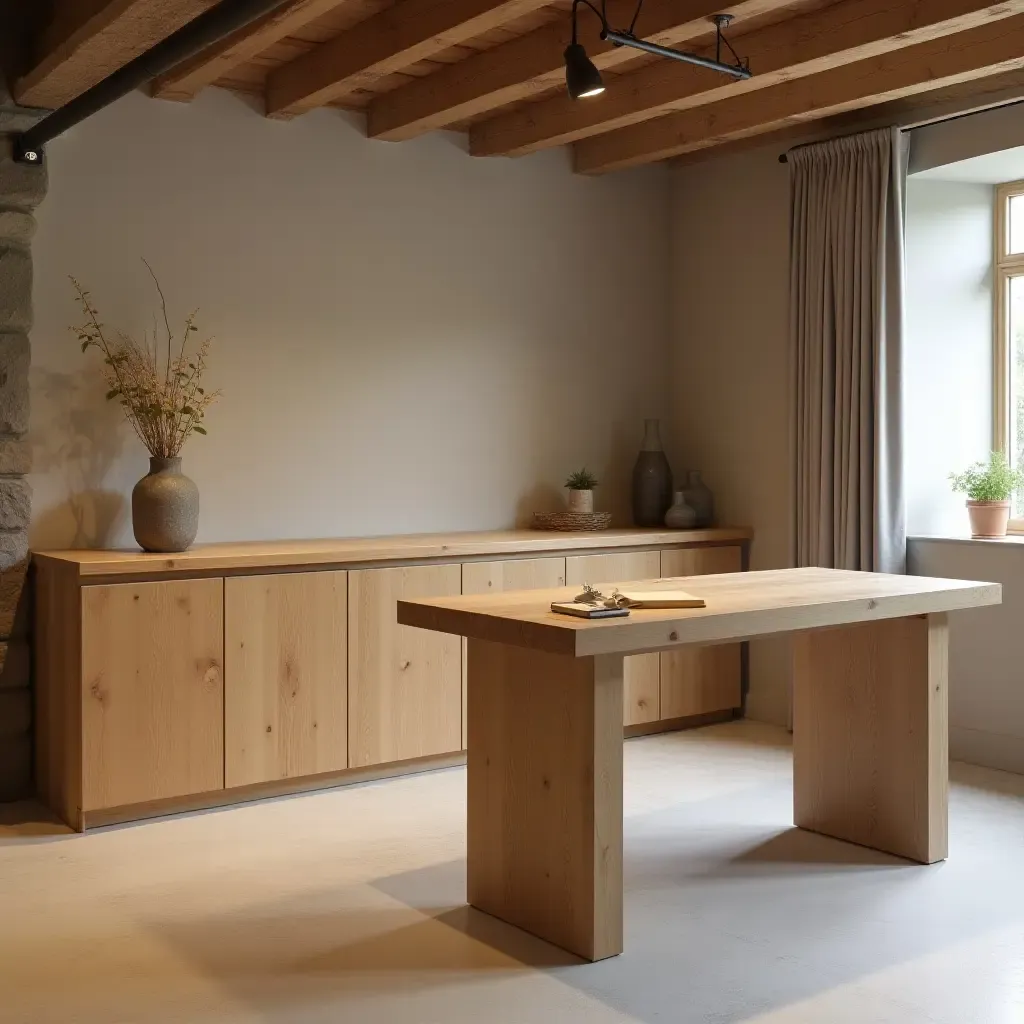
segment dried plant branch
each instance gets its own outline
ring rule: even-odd
[[[197,311],[186,318],[179,347],[170,325],[164,293],[150,265],[143,259],[158,291],[166,334],[163,350],[155,323],[152,349],[145,333],[141,343],[121,332],[114,341],[107,335],[87,291],[72,277],[85,322],[71,328],[77,335],[83,352],[96,347],[103,355],[108,389],[107,400],[119,400],[127,419],[152,456],[165,458],[179,455],[184,443],[194,433],[207,434],[203,421],[206,410],[220,395],[220,391],[206,392],[201,384],[206,368],[211,339],[202,340],[190,356],[189,339],[198,329],[195,325]]]

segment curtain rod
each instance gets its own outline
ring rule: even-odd
[[[990,111],[1024,104],[1024,98],[1017,98],[975,109],[969,110],[942,117],[936,117],[917,122],[913,122],[900,127],[901,131],[905,133],[912,130],[934,124],[942,124],[985,113]],[[783,163],[788,163],[788,153],[816,143],[810,142],[793,147],[789,150],[779,155],[778,162]],[[848,138],[861,132],[851,132],[834,138]]]
[[[841,135],[806,143],[793,147],[789,150],[780,154],[777,161],[784,164],[788,162],[789,153],[805,148],[808,146],[819,144],[819,142],[827,142],[850,138],[863,133],[865,131],[878,130],[876,129],[865,129],[848,133]],[[905,132],[911,129],[909,126],[900,128],[900,132]],[[957,115],[948,119],[951,120],[964,115]]]

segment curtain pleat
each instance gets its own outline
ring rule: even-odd
[[[790,320],[793,397],[792,441],[794,464],[794,564],[892,572],[905,572],[906,543],[902,485],[902,434],[900,389],[903,307],[903,199],[906,171],[906,150],[901,132],[895,127],[803,147],[791,152],[791,269]]]

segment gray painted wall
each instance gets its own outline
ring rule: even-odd
[[[985,185],[909,178],[907,190],[906,251],[906,325],[904,355],[905,471],[908,533],[958,535],[968,531],[963,496],[952,494],[947,475],[987,456],[992,444],[993,248],[993,187]]]
[[[788,170],[778,162],[779,145],[773,146],[674,170],[672,197],[672,400],[674,436],[679,464],[702,470],[716,497],[721,521],[753,525],[752,569],[778,568],[790,564],[790,498],[788,328],[789,271]],[[789,644],[784,640],[757,641],[751,645],[751,686],[747,713],[757,719],[786,725],[789,714]]]
[[[950,753],[952,758],[1024,774],[1024,629],[1024,539],[995,542],[912,538],[909,543],[908,568],[914,574],[948,578],[992,581],[1003,583],[1003,602],[1001,606],[955,613],[950,616]]]
[[[151,326],[155,296],[139,257],[150,260],[168,297],[174,322],[198,305],[200,329],[214,336],[208,384],[225,392],[206,419],[209,435],[186,444],[183,468],[200,486],[200,541],[358,535],[503,527],[561,500],[566,473],[585,464],[600,475],[598,503],[627,516],[629,480],[645,417],[666,415],[668,391],[668,171],[657,167],[595,180],[573,175],[563,151],[514,160],[472,160],[460,135],[436,134],[400,145],[366,139],[360,119],[325,109],[288,122],[269,121],[238,96],[210,89],[189,106],[130,95],[49,146],[51,184],[35,243],[37,322],[32,336],[33,548],[132,544],[128,496],[147,468],[147,454],[105,396],[94,352],[83,358],[68,328],[79,316],[67,275],[82,279],[105,322],[135,332]]]

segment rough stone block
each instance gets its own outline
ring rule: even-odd
[[[0,475],[23,475],[30,472],[32,463],[31,448],[26,438],[4,438],[0,437]]]
[[[10,637],[23,635],[18,626],[28,621],[27,608],[27,597],[25,593],[27,577],[27,559],[4,569],[0,569],[0,638],[6,639]]]
[[[0,238],[12,241],[24,246],[28,246],[35,232],[36,223],[32,214],[26,210],[0,208]],[[0,202],[5,202],[5,197],[0,193]]]
[[[15,162],[12,157],[12,139],[8,136],[2,136],[0,140],[0,193],[4,198],[4,204],[10,206],[18,206],[31,209],[38,205],[45,196],[47,187],[47,175],[46,166],[37,166]]]
[[[12,331],[27,332],[32,326],[32,266],[30,250],[26,246],[7,242],[0,236],[0,331]],[[0,185],[0,196],[4,195]]]
[[[0,739],[0,802],[8,802],[27,798],[31,795],[32,785],[32,752],[31,737],[27,735]]]
[[[30,733],[32,725],[32,696],[30,690],[24,689],[0,690],[0,745],[6,738],[23,736]]]
[[[27,481],[21,478],[0,478],[0,530],[27,530],[30,518],[31,491]]]
[[[11,532],[0,532],[0,573],[14,567],[25,560],[28,555],[28,536],[27,531],[15,531]]]
[[[27,431],[29,414],[29,382],[30,348],[28,336],[22,333],[0,333],[0,433],[21,435]],[[0,298],[0,318],[2,318],[2,298]]]
[[[31,648],[27,641],[21,640],[14,640],[6,642],[0,642],[0,690],[25,688],[30,685],[31,677]]]

